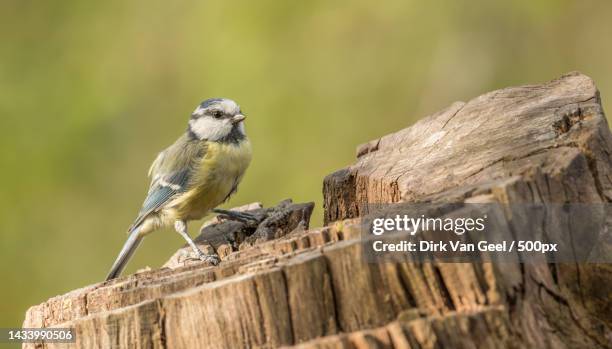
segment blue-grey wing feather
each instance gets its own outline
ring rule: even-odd
[[[184,143],[180,147],[176,144],[159,154],[149,170],[149,174],[152,178],[150,188],[138,216],[128,231],[133,230],[141,224],[151,213],[156,212],[162,208],[171,201],[178,195],[188,190],[191,176],[199,159],[205,154],[205,148],[198,147],[197,153],[194,157],[194,144]]]
[[[156,210],[167,202],[175,195],[185,191],[189,181],[191,169],[184,169],[162,177],[157,182],[150,190],[145,200],[141,209],[140,214]]]
[[[157,211],[173,199],[176,195],[186,191],[188,186],[190,169],[184,169],[184,170],[161,177],[153,183],[143,204],[138,216],[129,230],[130,231],[137,227],[153,212]]]

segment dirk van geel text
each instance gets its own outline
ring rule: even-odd
[[[378,252],[472,252],[476,251],[485,252],[511,252],[515,251],[522,252],[527,252],[546,253],[559,251],[556,243],[544,243],[538,240],[526,240],[493,242],[489,242],[485,240],[474,243],[466,243],[459,241],[434,241],[422,240],[417,242],[407,241],[403,241],[396,243],[386,243],[382,241],[374,241],[372,245],[373,251]]]

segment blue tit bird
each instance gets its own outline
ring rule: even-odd
[[[229,99],[215,98],[206,100],[199,105],[191,115],[186,132],[173,144],[161,152],[153,162],[148,173],[151,181],[147,196],[136,219],[128,230],[128,238],[113,265],[106,279],[110,280],[119,276],[143,238],[150,233],[163,227],[173,227],[184,238],[201,260],[209,262],[215,265],[219,262],[218,255],[204,255],[187,233],[187,221],[203,218],[209,211],[231,215],[232,211],[215,210],[216,207],[226,201],[236,190],[251,160],[252,154],[250,143],[246,135],[244,123],[245,117],[237,103]]]

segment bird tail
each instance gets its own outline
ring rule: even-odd
[[[140,226],[130,231],[128,238],[121,250],[118,256],[110,270],[107,277],[106,276],[106,281],[116,278],[120,275],[135,251],[144,237],[139,234]]]

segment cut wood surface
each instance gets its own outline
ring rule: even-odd
[[[593,180],[593,185],[584,186],[588,191],[568,198],[562,188],[551,188],[550,199],[562,202],[568,199],[584,202],[612,201],[612,181],[609,176],[611,164],[609,128],[603,113],[598,92],[592,80],[586,76],[574,73],[542,85],[532,85],[502,89],[485,94],[466,103],[456,102],[446,109],[421,120],[411,127],[367,143],[358,148],[358,159],[355,164],[329,175],[324,182],[325,222],[361,216],[359,209],[363,204],[422,200],[434,194],[463,187],[468,192],[485,182],[521,176],[528,180],[540,172],[544,175],[564,169],[561,161],[585,162],[587,173],[578,175],[576,180]]]
[[[28,344],[24,347],[65,348],[237,348],[295,346],[302,348],[558,348],[607,348],[612,341],[612,268],[610,264],[486,263],[365,263],[359,218],[368,213],[368,204],[404,202],[605,203],[612,202],[612,138],[595,85],[590,78],[574,72],[551,82],[490,92],[466,103],[458,102],[408,128],[358,147],[356,163],[324,179],[324,228],[308,229],[313,204],[296,204],[286,201],[273,208],[243,207],[259,217],[257,224],[218,220],[204,227],[196,242],[206,249],[217,251],[223,260],[216,268],[191,260],[188,249],[180,249],[161,269],[147,270],[107,282],[91,285],[50,299],[29,309],[22,327],[70,327],[76,329],[76,344]],[[602,236],[602,245],[610,241],[609,236]]]

